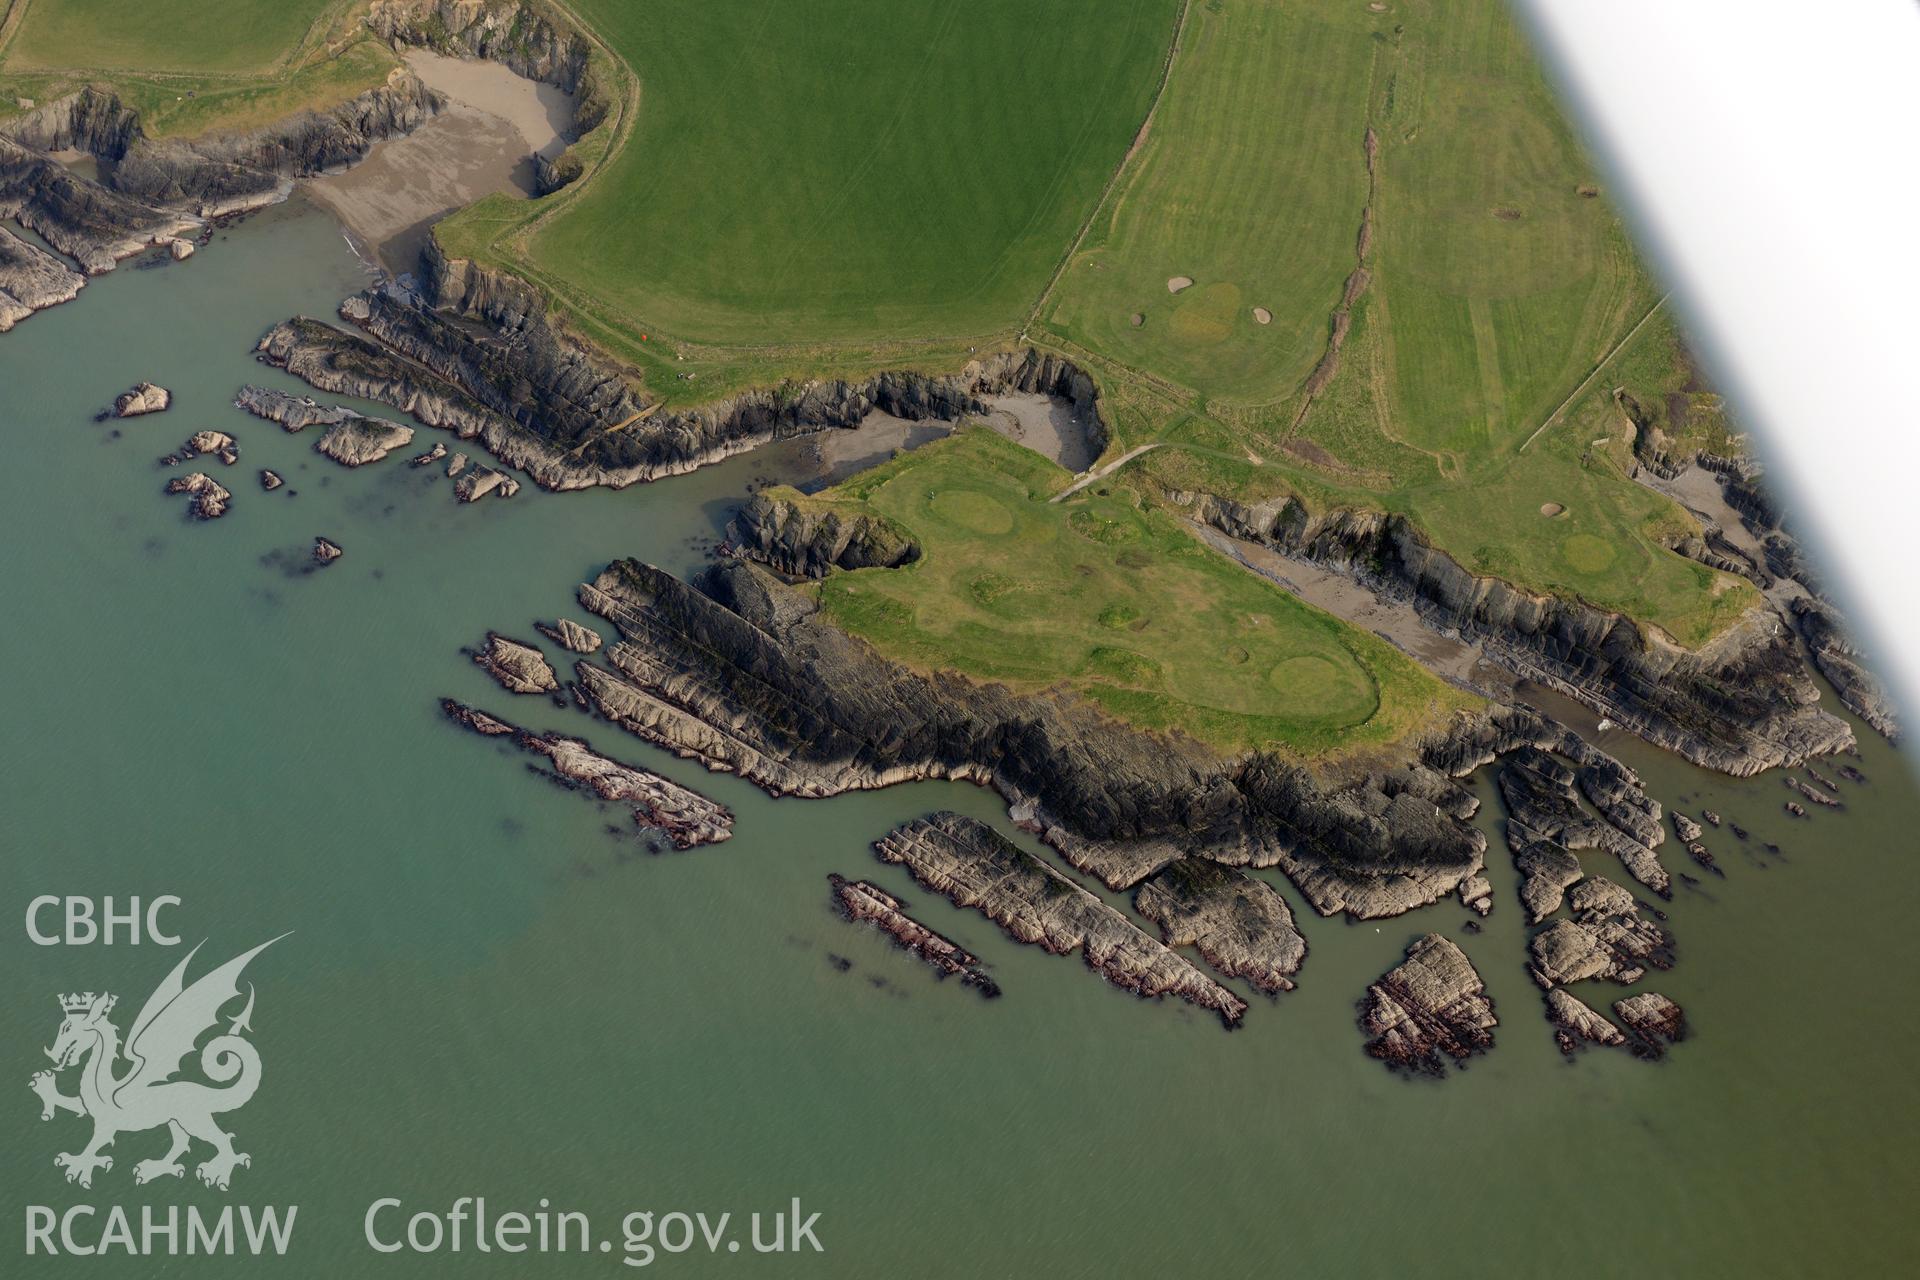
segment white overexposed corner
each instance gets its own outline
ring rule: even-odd
[[[1920,574],[1914,562],[1920,478],[1920,24],[1916,0],[1853,0],[1815,5],[1776,0],[1516,0],[1637,236],[1665,277],[1714,380],[1725,390],[1819,569],[1832,579],[1876,665],[1909,695],[1920,688]]]

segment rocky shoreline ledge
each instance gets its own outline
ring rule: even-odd
[[[988,999],[1001,995],[999,985],[987,975],[978,958],[904,913],[904,903],[868,881],[850,881],[836,873],[828,876],[837,910],[851,922],[870,924],[893,940],[896,945],[922,959],[942,977],[957,976],[963,984],[979,990]]]
[[[624,764],[597,753],[583,740],[554,733],[535,733],[448,698],[442,700],[442,709],[450,720],[482,736],[502,738],[548,762],[552,777],[569,786],[583,788],[603,800],[628,807],[635,825],[660,829],[675,849],[682,850],[729,840],[734,816],[724,807],[649,770]]]
[[[1080,949],[1088,966],[1117,986],[1147,998],[1170,994],[1218,1014],[1227,1028],[1237,1026],[1246,1010],[1245,1002],[1129,921],[1123,914],[981,822],[943,811],[889,832],[874,848],[883,861],[904,865],[920,883],[962,907],[974,907],[1014,938],[1060,956]]]

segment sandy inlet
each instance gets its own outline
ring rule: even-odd
[[[406,60],[423,81],[448,99],[446,108],[409,135],[380,143],[356,166],[310,180],[308,190],[344,223],[357,247],[396,274],[414,270],[433,222],[494,191],[529,197],[535,192],[535,155],[553,157],[563,150],[574,109],[571,96],[554,87],[523,78],[496,62],[452,58],[416,50]]]

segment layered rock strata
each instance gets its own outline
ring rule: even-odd
[[[1687,1028],[1682,1008],[1663,995],[1652,991],[1624,998],[1613,1003],[1613,1012],[1632,1035],[1631,1047],[1636,1055],[1656,1059],[1663,1056],[1667,1046],[1686,1038]]]
[[[605,801],[629,807],[636,825],[659,829],[677,850],[729,840],[734,817],[729,810],[697,793],[648,770],[619,762],[594,752],[586,741],[554,733],[534,733],[450,699],[443,699],[442,709],[450,719],[483,736],[506,738],[521,749],[545,758],[554,777],[569,785],[584,788]]]
[[[999,985],[987,975],[978,958],[904,913],[904,903],[868,881],[850,881],[836,873],[828,876],[837,909],[850,921],[872,925],[902,948],[924,960],[943,978],[953,975],[991,999],[1000,995]]]
[[[919,544],[888,520],[871,514],[810,510],[789,499],[775,498],[763,492],[751,496],[725,528],[727,546],[795,577],[823,578],[834,569],[895,568],[920,558]]]
[[[1503,761],[1496,777],[1507,806],[1506,840],[1522,878],[1520,894],[1532,924],[1557,911],[1564,891],[1584,874],[1574,850],[1593,848],[1613,854],[1636,880],[1662,897],[1670,895],[1670,877],[1652,847],[1616,825],[1616,819],[1633,823],[1637,833],[1664,837],[1658,822],[1659,808],[1649,800],[1650,809],[1620,797],[1601,807],[1605,816],[1596,817],[1581,806],[1575,780],[1585,777],[1599,779],[1587,793],[1610,797],[1616,793],[1601,783],[1616,776],[1612,768],[1572,767],[1538,747],[1525,744]]]
[[[473,661],[495,679],[507,691],[518,694],[537,694],[558,692],[559,685],[555,672],[544,656],[538,649],[490,631],[482,647],[472,653]]]
[[[561,618],[552,623],[535,622],[536,630],[569,651],[578,654],[587,655],[595,652],[603,645],[602,637],[596,632],[570,619]]]
[[[1529,973],[1544,990],[1597,977],[1628,986],[1643,977],[1648,967],[1667,969],[1673,965],[1672,939],[1657,923],[1642,916],[1632,894],[1602,877],[1594,877],[1576,884],[1569,897],[1574,919],[1557,921],[1534,935],[1529,944]]]
[[[0,333],[4,333],[36,311],[72,300],[85,284],[85,277],[55,257],[0,226]]]
[[[1548,992],[1546,1002],[1548,1020],[1555,1028],[1555,1041],[1563,1055],[1570,1057],[1581,1047],[1591,1044],[1612,1047],[1624,1044],[1627,1038],[1613,1023],[1565,990],[1557,988]]]
[[[1242,872],[1198,859],[1182,858],[1154,875],[1137,890],[1133,903],[1139,914],[1159,927],[1162,939],[1168,946],[1195,946],[1211,968],[1225,976],[1245,978],[1263,992],[1276,993],[1293,989],[1293,978],[1306,957],[1307,946],[1283,897],[1269,885]]]
[[[1366,1052],[1390,1066],[1442,1076],[1450,1057],[1456,1064],[1492,1047],[1497,1018],[1481,979],[1464,953],[1452,942],[1431,932],[1413,942],[1404,961],[1369,986],[1360,1004],[1360,1023],[1368,1038]]]
[[[883,861],[905,866],[920,883],[960,906],[977,909],[1014,938],[1061,956],[1080,949],[1088,966],[1117,986],[1145,997],[1172,995],[1218,1014],[1229,1029],[1237,1025],[1246,1010],[1245,1002],[1129,921],[1126,916],[984,824],[962,815],[943,812],[919,819],[889,833],[874,846]]]

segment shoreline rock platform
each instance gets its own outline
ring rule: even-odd
[[[978,958],[907,915],[901,902],[869,881],[850,881],[836,872],[828,876],[837,910],[850,922],[871,924],[905,950],[921,958],[942,977],[955,976],[987,998],[995,998],[1002,994],[997,983],[986,973]]]

